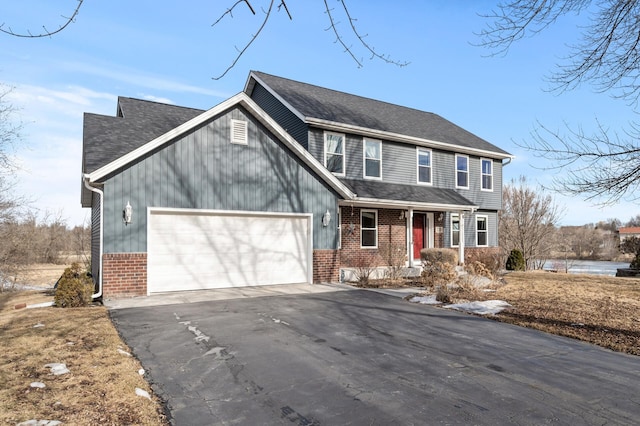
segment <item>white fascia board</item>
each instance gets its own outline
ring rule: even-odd
[[[245,91],[247,91],[250,85],[250,81],[252,78],[256,82],[263,86],[266,90],[280,102],[291,112],[302,121],[306,123],[307,118],[285,100],[275,91],[267,84],[262,80],[252,71],[249,76],[248,80],[245,86]]]
[[[405,209],[411,208],[420,210],[443,211],[468,211],[472,212],[477,210],[479,206],[471,205],[461,205],[432,203],[424,203],[395,200],[390,200],[370,198],[362,198],[356,197],[356,199],[340,201],[339,206],[353,206],[369,208],[382,208]]]
[[[443,150],[482,156],[498,159],[512,159],[516,157],[514,155],[472,148],[421,138],[363,127],[325,120],[314,118],[306,118],[308,124],[320,127],[324,129],[350,133],[354,133],[375,138],[407,143],[419,146],[434,148],[439,148]]]
[[[344,198],[353,198],[355,195],[294,139],[250,98],[245,93],[241,92],[194,118],[158,137],[125,155],[89,174],[85,175],[90,182],[97,182],[102,178],[140,158],[150,152],[196,127],[204,123],[213,117],[239,104],[246,108],[251,113],[266,127],[272,132],[307,165],[319,175]]]

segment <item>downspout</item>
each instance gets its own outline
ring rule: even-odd
[[[84,186],[90,191],[98,194],[100,201],[100,209],[99,218],[100,222],[99,237],[99,246],[98,267],[99,272],[98,287],[98,291],[92,295],[92,299],[96,299],[102,297],[103,289],[103,275],[102,266],[103,244],[103,200],[104,198],[103,191],[95,187],[90,185],[89,180],[85,175],[83,178]],[[94,260],[92,257],[92,263]]]

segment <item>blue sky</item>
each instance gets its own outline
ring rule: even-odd
[[[25,124],[23,148],[16,154],[21,165],[16,192],[28,195],[39,209],[62,214],[70,225],[83,224],[90,212],[80,207],[82,112],[115,115],[117,95],[127,96],[207,109],[242,90],[251,69],[436,113],[517,156],[504,170],[506,181],[524,174],[533,183],[549,184],[553,174],[533,167],[545,165],[513,142],[528,140],[537,120],[553,129],[562,129],[565,123],[588,130],[594,128],[596,118],[609,127],[622,129],[637,116],[625,103],[585,87],[559,95],[548,92],[545,78],[568,51],[565,44],[577,41],[577,26],[585,23],[586,16],[569,16],[538,36],[516,43],[506,56],[488,57],[489,51],[479,46],[476,33],[487,23],[478,15],[495,7],[495,1],[408,1],[400,2],[351,0],[347,2],[360,32],[367,35],[367,42],[393,59],[410,62],[409,66],[399,67],[371,59],[350,35],[338,1],[328,0],[340,22],[338,26],[364,66],[360,69],[335,41],[322,1],[287,1],[292,20],[283,11],[275,13],[260,37],[222,80],[211,79],[224,71],[259,25],[269,1],[251,0],[258,16],[253,16],[243,4],[216,26],[210,26],[235,0],[166,2],[85,0],[75,23],[51,38],[22,39],[0,34],[0,81],[15,87],[10,98]],[[57,28],[76,6],[76,0],[27,0],[0,4],[0,22],[16,31]],[[562,224],[579,225],[615,217],[625,221],[640,212],[640,205],[623,202],[603,209],[578,199],[553,194],[558,204],[565,209]]]

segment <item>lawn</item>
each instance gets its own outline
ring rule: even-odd
[[[52,296],[43,291],[0,292],[0,340],[2,348],[0,355],[0,424],[16,424],[30,420],[56,420],[69,425],[93,424],[114,425],[130,424],[147,425],[167,425],[159,400],[154,397],[148,384],[139,373],[141,367],[138,361],[128,354],[129,350],[119,337],[110,320],[106,308],[99,306],[71,309],[52,308],[14,309],[16,305],[52,301]],[[64,363],[70,372],[55,376],[46,365],[52,363]],[[136,394],[136,388],[151,393],[151,399]],[[44,384],[45,387],[32,387],[32,383]]]
[[[51,294],[43,291],[0,292],[0,342],[3,348],[0,354],[0,424],[15,424],[29,420],[57,420],[67,424],[113,424],[167,425],[161,403],[153,394],[149,385],[139,373],[141,366],[136,359],[128,355],[130,351],[120,338],[110,320],[106,308],[99,306],[71,309],[52,308],[15,309],[15,305],[40,303],[53,300]],[[504,276],[501,284],[494,286],[492,293],[476,290],[453,294],[457,300],[501,299],[510,303],[513,308],[491,317],[496,320],[583,340],[618,351],[640,356],[640,279],[617,278],[591,275],[560,274],[539,272],[513,273]],[[55,376],[45,364],[64,363],[71,372]],[[136,394],[136,388],[151,393],[151,399]],[[35,382],[43,383],[46,387],[30,387]]]

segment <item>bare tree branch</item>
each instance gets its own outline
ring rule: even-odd
[[[640,146],[637,142],[640,138],[640,128],[637,123],[632,123],[620,134],[604,127],[598,122],[595,134],[586,134],[582,128],[573,129],[566,125],[567,133],[563,134],[538,123],[538,127],[532,132],[532,141],[517,144],[532,152],[538,158],[546,160],[543,170],[566,171],[566,173],[556,173],[552,184],[549,189],[572,195],[584,196],[586,200],[597,202],[602,205],[611,205],[624,198],[633,201],[640,200],[640,162]]]
[[[253,34],[251,38],[247,44],[246,43],[242,49],[235,48],[238,50],[238,54],[224,72],[218,76],[211,79],[215,80],[219,80],[225,76],[237,63],[242,56],[258,37],[262,31],[265,27],[270,17],[273,8],[274,0],[271,0],[267,11],[264,10],[265,16],[260,26],[255,34]],[[245,2],[249,7],[253,14],[255,14],[255,12],[248,1],[249,0],[240,0],[235,3],[233,7],[223,14],[213,25],[215,25],[220,22],[223,17],[228,14],[232,17],[232,9],[236,7],[240,3]]]
[[[16,145],[20,140],[20,133],[24,125],[15,117],[16,109],[7,99],[13,88],[0,83],[0,176],[10,174],[16,170],[17,166],[12,157],[13,152],[15,151]]]
[[[59,26],[56,30],[48,30],[43,24],[42,28],[42,32],[37,33],[33,33],[28,29],[23,32],[19,32],[15,31],[10,27],[5,27],[6,23],[0,24],[0,32],[13,36],[17,37],[28,38],[36,38],[49,37],[54,35],[62,31],[68,27],[72,23],[74,23],[77,16],[84,1],[85,0],[77,0],[78,3],[72,14],[68,17],[61,15],[64,20],[65,20],[63,24]]]

